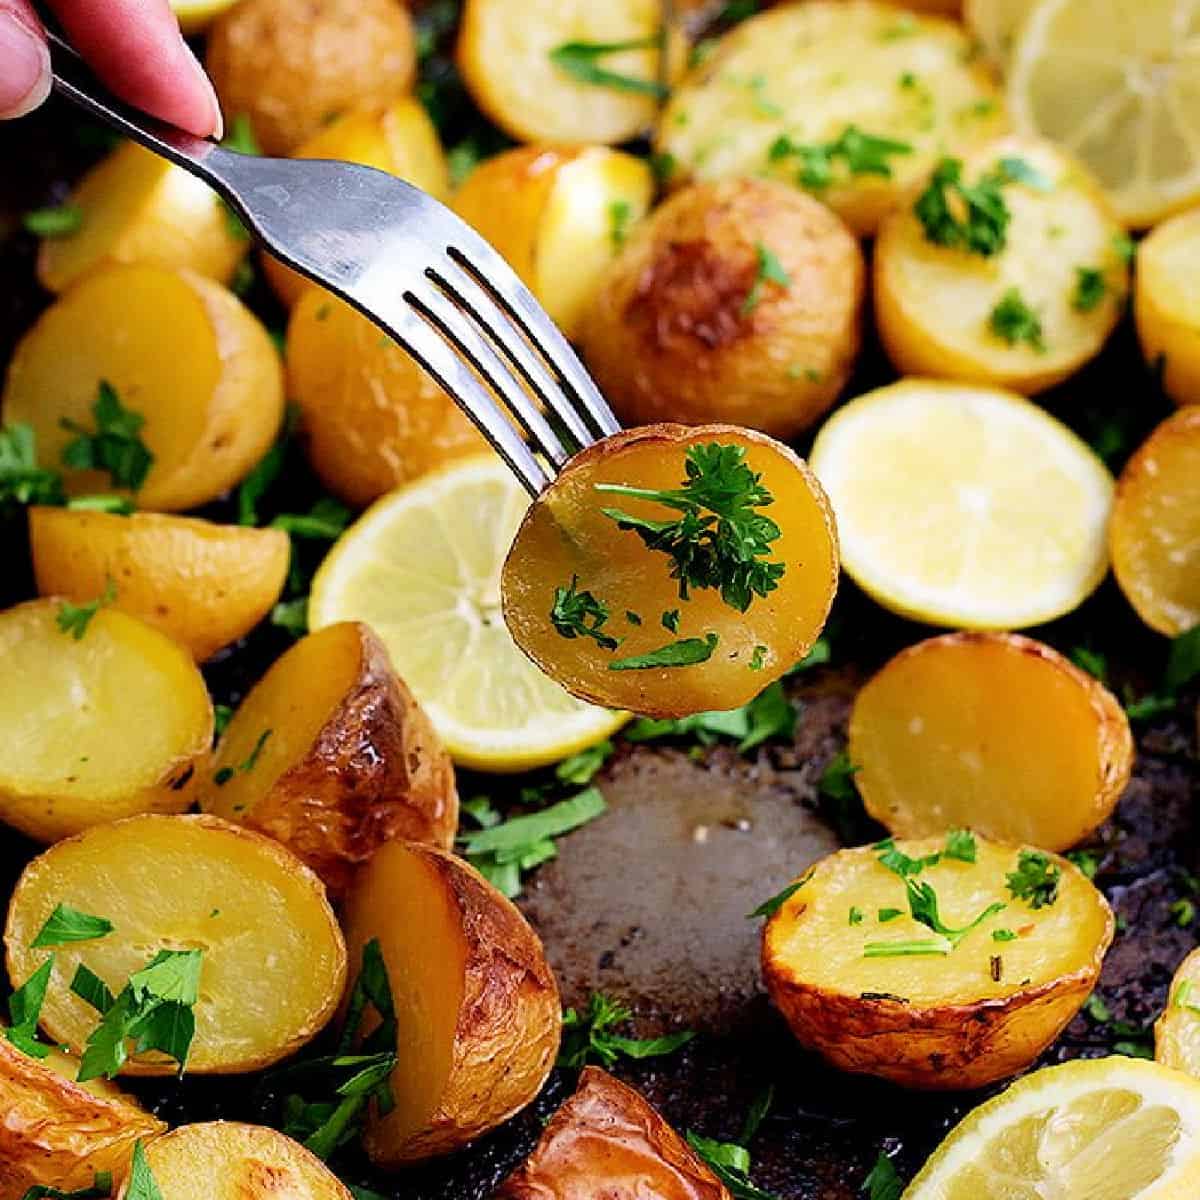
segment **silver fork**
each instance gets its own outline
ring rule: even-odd
[[[241,154],[174,128],[126,105],[101,85],[73,49],[52,31],[50,37],[55,90],[116,130],[202,179],[226,202],[269,253],[354,306],[404,348],[458,404],[533,496],[537,496],[575,451],[621,428],[565,337],[497,251],[445,206],[406,182],[376,169],[342,162],[280,159]]]

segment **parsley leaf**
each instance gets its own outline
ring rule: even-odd
[[[755,242],[756,264],[756,275],[749,290],[740,307],[740,314],[744,316],[752,312],[761,301],[764,283],[771,282],[786,290],[791,286],[791,278],[776,255],[763,242]]]
[[[286,630],[298,638],[307,632],[307,615],[309,596],[306,594],[287,601],[280,601],[273,606],[270,616],[270,623]]]
[[[1108,289],[1104,271],[1102,269],[1086,267],[1076,267],[1076,287],[1072,299],[1072,306],[1077,312],[1085,313],[1094,310],[1103,299]]]
[[[863,1182],[861,1190],[867,1194],[867,1200],[900,1200],[904,1185],[891,1160],[881,1151],[872,1169]]]
[[[28,232],[43,238],[55,238],[68,236],[77,232],[82,228],[84,221],[84,210],[78,205],[68,203],[62,205],[37,209],[25,213],[22,219],[23,228]]]
[[[578,1068],[594,1061],[608,1068],[620,1057],[643,1059],[671,1054],[696,1036],[689,1030],[650,1039],[635,1039],[614,1033],[614,1028],[625,1024],[632,1019],[633,1011],[598,992],[592,992],[586,1012],[580,1013],[569,1007],[563,1012],[563,1037],[558,1059],[558,1066]]]
[[[797,893],[809,880],[813,873],[811,869],[804,875],[787,886],[778,893],[762,903],[747,915],[747,919],[770,918],[779,912],[791,897]]]
[[[254,769],[266,743],[273,733],[273,729],[267,729],[261,732],[253,747],[247,757],[235,767],[225,765],[213,774],[214,783],[218,786],[224,786],[237,774],[247,773]]]
[[[344,505],[330,497],[324,496],[317,500],[306,514],[287,513],[276,516],[270,523],[270,528],[281,529],[293,537],[312,540],[336,540],[349,524],[351,516],[350,510]]]
[[[1019,290],[1015,287],[1007,289],[991,312],[989,318],[989,330],[1011,347],[1022,341],[1039,353],[1044,353],[1046,349],[1040,317],[1024,300]]]
[[[609,204],[608,209],[610,232],[610,240],[614,251],[620,251],[627,240],[629,227],[633,213],[632,206],[628,200],[616,200]]]
[[[1176,693],[1200,674],[1200,624],[1175,638],[1171,644],[1164,681],[1164,685],[1169,692]]]
[[[49,1054],[51,1047],[40,1042],[37,1036],[40,1014],[52,972],[54,960],[52,955],[29,977],[23,985],[12,993],[8,1002],[10,1024],[3,1032],[8,1041],[30,1057],[41,1059]]]
[[[113,1188],[112,1172],[102,1171],[95,1171],[94,1180],[91,1186],[67,1192],[49,1185],[34,1185],[23,1194],[20,1200],[98,1200],[111,1196]]]
[[[56,623],[61,631],[72,636],[77,641],[83,640],[91,621],[100,609],[113,603],[117,597],[116,585],[109,576],[103,594],[92,601],[77,605],[65,600],[59,604],[56,616]]]
[[[1044,852],[1023,850],[1019,854],[1017,868],[1006,876],[1008,890],[1015,899],[1024,899],[1034,910],[1053,905],[1057,899],[1061,870]]]
[[[101,381],[91,411],[97,427],[94,431],[66,418],[59,419],[62,427],[77,435],[61,452],[64,465],[77,470],[102,470],[108,472],[113,486],[136,492],[142,487],[154,461],[154,456],[141,438],[141,430],[145,422],[143,415],[123,405],[115,389],[106,381]]]
[[[703,638],[687,638],[676,641],[642,654],[632,655],[611,661],[607,669],[617,671],[648,669],[671,668],[700,664],[710,659],[719,639],[716,634],[710,632]]]
[[[935,244],[964,250],[989,257],[1004,249],[1011,215],[1000,190],[1010,177],[1001,168],[985,174],[973,185],[965,184],[962,177],[963,163],[960,159],[945,157],[937,164],[929,184],[915,202],[914,211],[922,225],[927,239]]]
[[[952,859],[972,864],[976,862],[977,854],[977,845],[975,837],[971,831],[963,829],[949,831],[945,846],[942,852],[944,858]]]
[[[730,710],[703,712],[676,719],[640,718],[625,729],[625,739],[634,742],[652,741],[659,738],[695,736],[702,745],[713,746],[722,737],[736,739],[739,752],[745,753],[771,738],[792,739],[799,713],[785,694],[782,684],[777,681],[770,685],[744,706]]]
[[[620,645],[618,640],[600,631],[610,617],[608,605],[587,590],[577,591],[578,576],[572,575],[569,585],[556,587],[553,604],[549,617],[551,623],[560,636],[569,639],[579,638],[593,638],[601,649],[614,650]]]
[[[164,1200],[146,1159],[141,1141],[135,1143],[128,1182],[123,1195],[123,1200]]]
[[[775,1196],[754,1186],[748,1177],[751,1163],[749,1152],[739,1144],[722,1142],[707,1138],[689,1130],[686,1135],[688,1143],[706,1164],[735,1200],[779,1200]]]
[[[890,156],[912,154],[913,148],[910,144],[865,133],[853,125],[849,125],[838,138],[828,142],[812,144],[797,143],[784,134],[773,142],[768,152],[769,161],[777,161],[789,157],[798,157],[802,163],[796,180],[803,188],[820,191],[834,183],[834,160],[843,162],[851,176],[867,174],[891,178]]]
[[[102,938],[113,931],[114,925],[108,919],[91,915],[60,902],[48,918],[35,938],[30,944],[31,948],[50,947]]]
[[[857,790],[853,782],[853,777],[861,768],[851,763],[848,752],[844,749],[837,752],[823,770],[817,784],[818,792],[825,797],[836,802],[850,802],[856,798]]]
[[[1107,682],[1108,668],[1107,660],[1105,655],[1086,646],[1073,647],[1068,656],[1072,663],[1101,682]]]
[[[0,428],[0,503],[7,501],[22,504],[61,504],[64,500],[61,479],[57,472],[37,466],[36,453],[36,435],[33,427],[22,422]]]
[[[634,50],[657,49],[661,53],[665,45],[665,30],[645,38],[618,42],[570,42],[559,45],[549,52],[550,61],[576,81],[584,84],[607,87],[619,91],[650,96],[664,100],[669,94],[669,88],[660,81],[635,78],[609,70],[600,64],[600,60],[611,54]]]
[[[582,786],[588,785],[614,752],[615,748],[611,740],[606,739],[573,755],[559,763],[554,771],[558,780],[564,783]]]

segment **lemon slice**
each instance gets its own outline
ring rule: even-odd
[[[1092,1060],[1079,1060],[1033,1072],[973,1111],[950,1133],[904,1193],[903,1200],[1144,1200],[1193,1200],[1200,1192],[1200,1082],[1160,1064],[1121,1056]]]
[[[236,0],[170,0],[171,7],[179,21],[182,32],[188,35],[201,33],[214,20],[238,1]]]
[[[1130,226],[1145,227],[1200,198],[1200,8],[1189,0],[1040,0],[1021,28],[1010,64],[1008,89],[1011,114],[1018,128],[1054,139],[1086,163],[1106,189],[1119,216]]]
[[[482,456],[465,459],[441,472],[427,475],[381,498],[346,531],[317,572],[310,596],[309,621],[313,630],[344,619],[367,622],[385,643],[397,671],[416,695],[457,764],[501,773],[528,769],[554,762],[598,741],[627,721],[627,715],[582,703],[540,672],[513,643],[500,612],[500,571],[529,499],[499,459]]]
[[[1114,488],[1112,476],[1084,442],[1037,406],[1002,390],[912,378],[874,391],[846,404],[821,428],[809,462],[831,499],[838,524],[843,566],[856,582],[886,608],[924,622],[958,627],[1012,629],[1047,621],[1075,608],[1101,582],[1107,566],[1106,529]]]

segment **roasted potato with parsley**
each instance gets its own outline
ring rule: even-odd
[[[1197,280],[1200,276],[1200,209],[1193,209],[1162,222],[1138,245],[1133,308],[1145,361],[1159,372],[1162,389],[1178,404],[1200,404],[1200,299],[1197,292]]]
[[[395,1106],[386,1115],[373,1110],[364,1137],[367,1154],[379,1166],[395,1167],[456,1150],[506,1120],[537,1096],[553,1065],[560,1040],[561,1012],[557,987],[538,937],[510,901],[463,860],[430,846],[395,841],[384,844],[360,871],[346,899],[344,920],[351,959],[358,962],[367,943],[378,938],[396,1008],[398,1064],[390,1080]]]
[[[651,206],[655,187],[652,172],[644,160],[606,147],[555,147],[524,146],[499,154],[476,167],[455,195],[453,208],[500,251],[567,335],[574,337],[585,314],[594,302],[599,281],[609,263]]]
[[[101,1014],[71,989],[78,966],[85,965],[118,997],[132,975],[143,970],[160,951],[200,951],[198,997],[194,1002],[195,1034],[185,1068],[192,1073],[240,1073],[262,1069],[297,1051],[321,1030],[336,1010],[346,983],[346,949],[320,880],[284,847],[262,835],[207,815],[148,816],[101,825],[53,846],[26,866],[12,894],[4,934],[8,971],[14,986],[23,985],[50,957],[54,961],[40,1021],[50,1038],[83,1055]],[[111,924],[111,932],[46,948],[39,934],[60,904]],[[110,1071],[128,1075],[171,1075],[180,1071],[180,1063],[156,1051],[133,1054]]]
[[[953,633],[924,640],[900,652],[858,691],[850,717],[848,755],[856,770],[854,779],[869,813],[897,837],[922,837],[965,826],[997,841],[1031,844],[1061,852],[1084,839],[1110,816],[1130,777],[1135,750],[1128,720],[1118,699],[1099,681],[1043,643],[1011,633]]]
[[[116,588],[113,606],[158,628],[188,648],[197,661],[203,661],[245,635],[268,614],[281,593],[287,574],[291,542],[282,530],[223,525],[188,517],[147,513],[126,515],[64,508],[34,507],[29,510],[29,538],[38,592],[83,604],[102,594],[110,578]]]
[[[911,1088],[972,1089],[1011,1076],[1030,1064],[1074,1016],[1094,988],[1115,924],[1104,896],[1072,863],[1055,855],[990,842],[959,832],[950,836],[842,850],[821,861],[789,890],[763,930],[762,964],[767,990],[799,1041],[845,1071],[875,1075]]]
[[[583,700],[647,715],[669,717],[740,706],[803,658],[821,631],[837,587],[838,553],[833,515],[823,491],[803,461],[786,447],[761,434],[727,425],[684,426],[664,424],[619,433],[580,451],[530,507],[504,564],[501,583],[504,618],[517,644],[552,678]]]
[[[626,426],[671,421],[695,424],[725,421],[754,428],[784,439],[794,437],[824,414],[835,401],[854,365],[859,348],[864,267],[858,242],[832,212],[814,199],[770,181],[739,179],[689,187],[674,195],[650,216],[603,276],[580,326],[581,349],[601,388]]]
[[[397,837],[451,848],[457,826],[458,803],[453,766],[427,716],[394,670],[384,646],[365,624],[347,622],[332,625],[306,636],[282,655],[250,692],[230,722],[213,757],[211,774],[199,784],[201,809],[276,838],[316,871],[335,894],[344,890],[357,866],[370,858],[380,845]],[[253,757],[253,769],[238,769]]]
[[[182,812],[194,801],[195,774],[207,759],[213,732],[213,710],[204,681],[187,651],[158,630],[129,615],[103,606],[99,594],[85,607],[54,599],[35,600],[0,612],[0,819],[39,841],[52,842],[101,823],[145,812]]]
[[[1200,1078],[1200,948],[1192,951],[1181,963],[1171,982],[1166,1006],[1154,1026],[1155,1054],[1156,1061]]]
[[[271,446],[283,417],[283,380],[278,354],[264,327],[237,298],[209,278],[150,264],[114,266],[88,275],[51,305],[19,342],[9,364],[0,412],[5,424],[27,423],[34,429],[40,465],[57,468],[67,447],[85,434],[116,432],[127,447],[140,442],[153,458],[141,481],[107,471],[73,466],[63,472],[70,494],[136,490],[138,507],[170,511],[192,508],[216,498],[247,474]]]
[[[729,1200],[729,1192],[680,1136],[639,1093],[599,1068],[588,1066],[581,1072],[576,1090],[551,1119],[529,1159],[502,1183],[494,1200],[595,1200],[600,1188],[606,1200],[640,1200],[651,1196],[659,1200]]]

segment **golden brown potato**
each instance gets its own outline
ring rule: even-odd
[[[581,324],[580,341],[586,362],[620,418],[628,425],[673,421],[695,424],[725,421],[758,429],[780,438],[792,438],[827,412],[846,382],[859,349],[864,267],[857,241],[829,209],[804,194],[767,180],[736,179],[686,188],[666,201],[632,236],[628,245],[607,270]]]
[[[1155,1060],[1200,1078],[1200,948],[1192,951],[1182,962],[1174,975],[1169,991],[1167,1005],[1154,1026]]]
[[[554,1062],[562,1030],[558,990],[539,939],[515,907],[467,863],[434,847],[395,841],[384,844],[361,870],[345,902],[345,925],[350,955],[357,963],[367,942],[378,938],[396,1006],[398,1065],[390,1081],[396,1106],[385,1116],[373,1112],[363,1139],[368,1153],[376,1164],[392,1167],[456,1150],[505,1120],[536,1097]]]
[[[350,622],[331,625],[300,640],[279,658],[241,704],[221,739],[213,760],[213,774],[200,782],[199,801],[203,810],[277,838],[316,871],[335,894],[344,890],[357,866],[368,860],[382,843],[399,838],[451,848],[457,827],[458,805],[453,766],[426,714],[395,672],[382,643],[365,624]],[[238,771],[268,730],[251,771]]]
[[[2,405],[3,423],[27,423],[34,428],[40,464],[58,468],[63,450],[77,435],[62,425],[64,419],[93,432],[98,428],[94,411],[101,383],[109,383],[123,405],[145,419],[139,433],[154,461],[136,498],[141,508],[172,511],[195,507],[216,498],[243,477],[260,460],[274,440],[283,416],[282,374],[278,355],[264,327],[232,294],[208,278],[151,264],[114,266],[88,275],[50,306],[20,341],[9,365]],[[114,490],[108,472],[68,468],[63,475],[71,494]]]
[[[497,155],[475,168],[455,196],[454,209],[502,253],[568,337],[576,336],[582,318],[594,301],[603,271],[651,206],[654,193],[654,178],[645,160],[605,147],[554,147],[542,145],[519,147]]]
[[[289,0],[243,0],[214,23],[209,37],[206,64],[227,118],[247,115],[260,148],[268,155],[286,155],[316,133],[327,121],[352,108],[386,104],[409,89],[415,76],[415,43],[411,18],[401,0],[306,0],[302,5]]]
[[[851,715],[848,754],[857,771],[855,781],[869,813],[897,837],[922,837],[964,827],[999,841],[1031,844],[1061,852],[1084,839],[1111,814],[1130,777],[1135,751],[1128,721],[1122,706],[1103,684],[1045,644],[1013,633],[953,633],[923,640],[899,653],[858,692]]]
[[[364,506],[388,491],[463,455],[486,452],[486,443],[456,405],[413,359],[356,310],[312,287],[294,307],[288,327],[287,356],[289,395],[300,406],[311,464],[327,488],[354,506]]]
[[[1193,208],[1163,222],[1138,244],[1135,280],[1134,309],[1139,337],[1147,363],[1159,369],[1162,388],[1178,404],[1200,404],[1200,307],[1197,303],[1196,281],[1200,274],[1200,208]]]
[[[188,648],[199,662],[248,633],[271,609],[280,596],[287,574],[291,543],[282,530],[220,525],[194,518],[146,513],[123,516],[95,511],[36,507],[29,509],[29,534],[35,577],[39,592],[85,603],[101,594],[110,578],[117,588],[114,606],[158,628]]]
[[[282,845],[257,833],[207,815],[149,816],[108,823],[56,844],[25,867],[10,901],[4,937],[10,979],[22,984],[51,956],[55,962],[40,1018],[51,1038],[80,1054],[99,1021],[98,1013],[69,989],[78,965],[85,964],[116,994],[160,949],[201,949],[200,997],[194,1007],[196,1032],[186,1067],[192,1073],[239,1073],[261,1069],[297,1051],[323,1028],[338,1006],[346,980],[346,946],[319,879]],[[31,945],[59,903],[110,921],[115,929],[104,937],[43,949]],[[156,1051],[130,1055],[120,1072],[129,1075],[171,1075],[180,1069],[175,1061]]]
[[[597,1067],[583,1069],[575,1092],[553,1116],[529,1159],[502,1183],[494,1200],[593,1200],[602,1193],[606,1200],[640,1200],[651,1196],[659,1200],[729,1200],[727,1190],[677,1133],[639,1093]]]
[[[22,1200],[29,1188],[50,1187],[65,1191],[91,1187],[96,1171],[123,1172],[135,1142],[162,1133],[166,1126],[113,1084],[103,1079],[81,1084],[74,1082],[78,1063],[56,1049],[41,1061],[22,1053],[0,1033],[0,1195],[0,1200]]]
[[[213,712],[206,686],[189,653],[162,633],[126,613],[102,607],[90,618],[64,624],[72,614],[60,601],[44,598],[0,612],[0,819],[39,841],[50,842],[107,821],[146,812],[182,812],[194,801],[195,774],[207,758],[212,739]]]
[[[1021,1071],[1056,1037],[1091,993],[1113,933],[1113,917],[1102,894],[1069,860],[975,838],[972,862],[946,854],[949,842],[933,838],[843,850],[827,857],[801,879],[764,928],[762,956],[766,988],[799,1040],[842,1070],[875,1075],[909,1087],[956,1090],[983,1086]],[[913,861],[939,855],[935,861],[889,869],[882,860],[897,853]],[[924,910],[924,923],[909,914]]]
[[[742,705],[804,657],[824,624],[837,584],[838,554],[833,515],[821,487],[804,463],[787,448],[758,433],[728,425],[683,426],[665,424],[622,432],[581,451],[528,509],[504,566],[501,583],[504,618],[519,647],[552,678],[582,700],[648,715],[670,717]],[[770,499],[748,507],[778,528],[778,536],[755,550],[754,564],[774,563],[782,569],[764,595],[724,596],[715,588],[689,588],[684,596],[668,553],[650,549],[632,529],[622,529],[604,508],[655,521],[675,519],[678,511],[653,498],[597,490],[611,487],[674,491],[696,471],[702,480],[727,471],[745,489],[766,488]],[[667,660],[634,661],[665,650]]]

